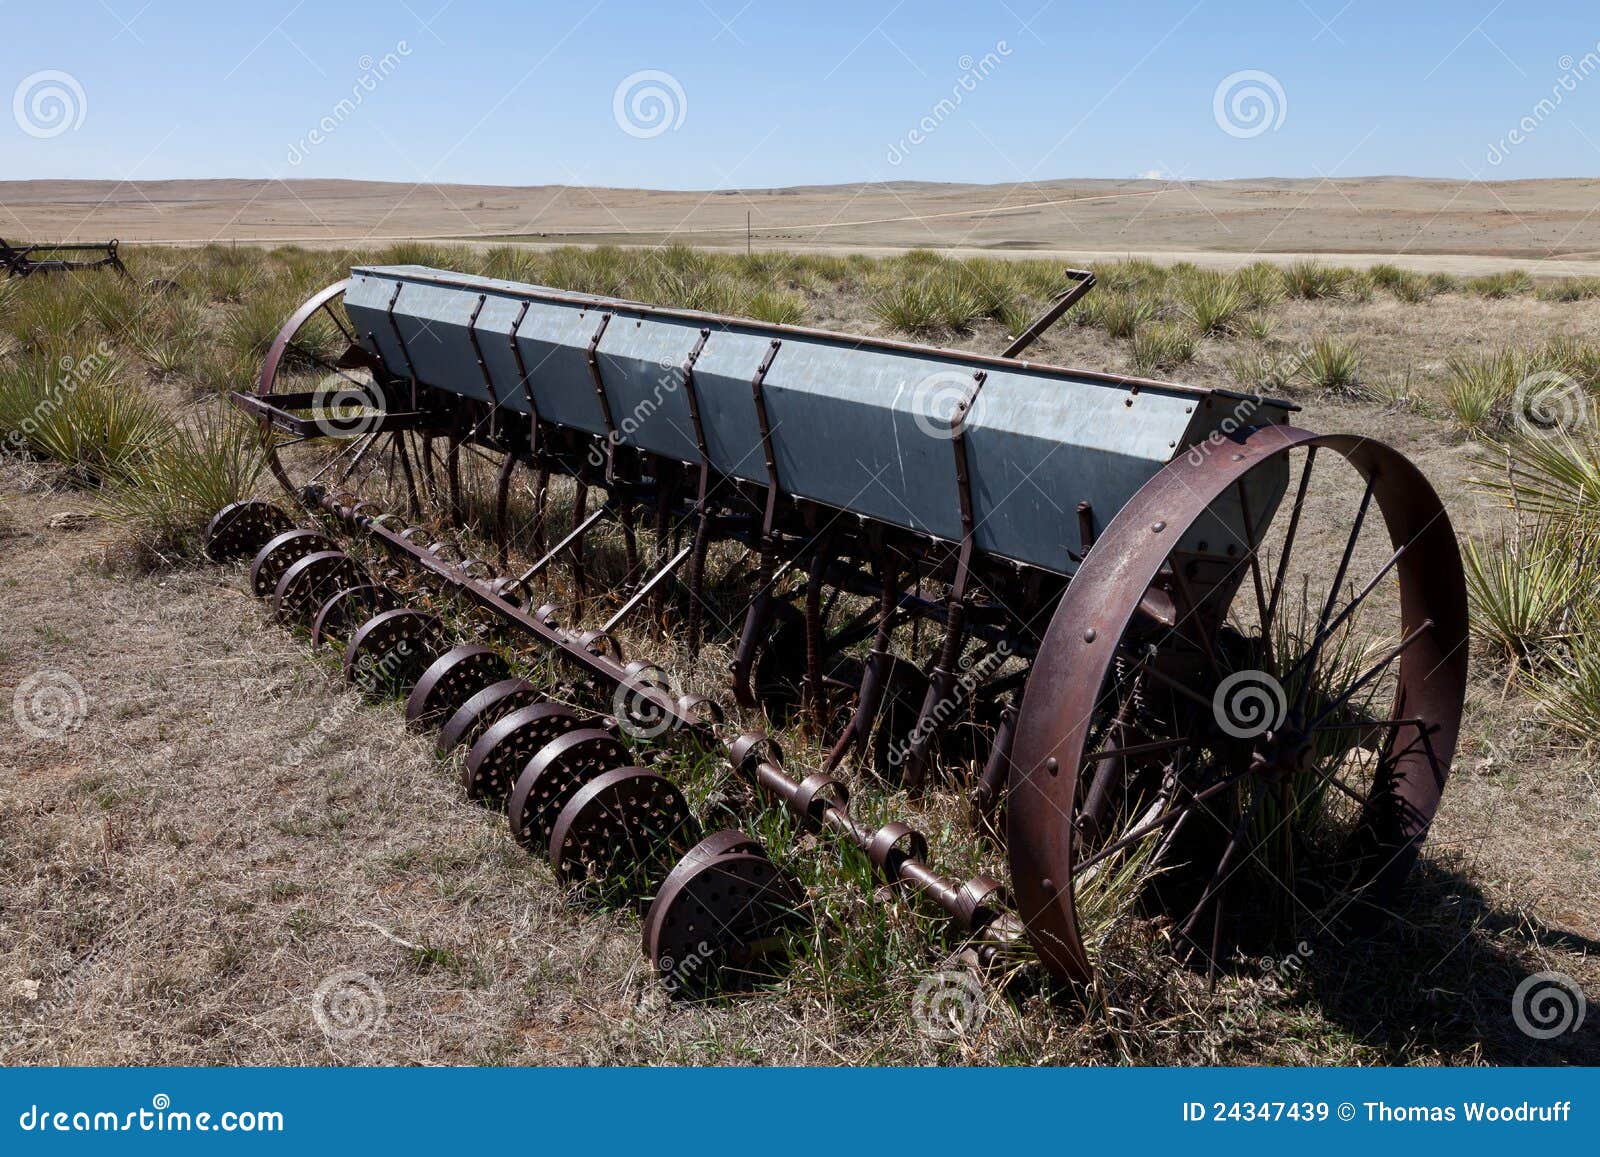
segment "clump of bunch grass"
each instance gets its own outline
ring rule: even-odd
[[[1352,345],[1331,337],[1318,337],[1300,351],[1295,359],[1298,378],[1307,386],[1335,395],[1354,396],[1360,391],[1360,356]]]
[[[207,408],[190,423],[171,432],[154,451],[120,469],[102,496],[102,505],[111,521],[127,529],[141,546],[159,555],[197,556],[202,531],[217,510],[252,493],[266,464],[263,442],[254,426],[231,412]]]
[[[1207,272],[1186,279],[1179,285],[1178,296],[1182,315],[1196,333],[1202,336],[1230,334],[1237,330],[1249,306],[1249,302],[1237,279],[1223,274]]]
[[[77,485],[96,486],[145,460],[159,447],[171,423],[166,410],[127,383],[127,370],[115,353],[104,347],[89,352],[31,352],[0,368],[0,444],[7,450],[57,462],[66,467],[66,480]]]
[[[1130,365],[1137,374],[1148,376],[1193,361],[1197,343],[1195,334],[1180,326],[1164,323],[1156,323],[1139,329],[1133,334],[1129,355]]]

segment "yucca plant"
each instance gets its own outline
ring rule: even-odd
[[[1600,519],[1600,437],[1592,431],[1579,435],[1560,429],[1545,436],[1516,430],[1476,454],[1474,461],[1482,473],[1474,480],[1479,486],[1504,498],[1516,510],[1531,517],[1560,521],[1578,527],[1593,527]]]
[[[1086,318],[1101,327],[1110,338],[1127,339],[1132,337],[1138,329],[1156,316],[1156,303],[1143,293],[1111,292],[1089,300]]]
[[[230,411],[206,409],[190,425],[180,428],[155,451],[119,469],[101,500],[109,519],[129,529],[140,543],[158,553],[198,554],[200,535],[211,516],[223,506],[251,494],[266,464],[263,442],[255,427]]]
[[[30,354],[0,371],[0,432],[9,447],[65,465],[69,481],[94,487],[158,449],[166,436],[171,422],[162,407],[126,382],[125,368],[114,355],[96,351],[81,355]]]
[[[1542,301],[1558,303],[1567,303],[1590,300],[1600,296],[1600,278],[1592,277],[1570,277],[1552,280],[1539,286],[1535,295]]]
[[[1484,355],[1453,354],[1447,364],[1450,377],[1444,388],[1446,404],[1462,433],[1469,438],[1481,438],[1492,433],[1503,422],[1507,406],[1519,382],[1525,375],[1524,360],[1512,350],[1502,350]]]
[[[1293,379],[1296,367],[1295,359],[1278,355],[1263,347],[1258,346],[1240,352],[1228,358],[1227,367],[1241,389],[1246,391],[1273,394],[1284,392]]]
[[[1600,621],[1594,621],[1575,635],[1568,646],[1558,651],[1548,672],[1537,672],[1533,677],[1534,689],[1546,716],[1555,726],[1591,748],[1600,744]]]
[[[1594,602],[1595,563],[1600,556],[1592,536],[1576,535],[1568,523],[1544,520],[1500,534],[1483,547],[1470,539],[1464,543],[1463,560],[1472,612],[1471,633],[1490,652],[1515,667],[1535,667],[1546,661],[1557,646],[1571,640],[1588,606]]]
[[[1133,334],[1129,355],[1130,363],[1135,373],[1149,375],[1193,360],[1197,342],[1195,334],[1175,325],[1158,323],[1140,328]]]
[[[1360,356],[1351,345],[1330,337],[1319,337],[1299,352],[1296,360],[1298,375],[1307,385],[1333,394],[1354,395],[1360,382]]]
[[[1248,307],[1252,309],[1262,309],[1282,301],[1285,295],[1284,280],[1277,266],[1267,262],[1257,261],[1239,270],[1234,275],[1234,280]]]
[[[890,284],[879,289],[870,302],[871,311],[880,322],[896,330],[911,334],[963,333],[969,330],[985,313],[984,303],[972,289],[946,276],[930,275]]]
[[[1197,334],[1204,336],[1230,333],[1236,330],[1248,307],[1245,295],[1234,278],[1216,273],[1203,273],[1191,277],[1179,284],[1178,295],[1182,314]]]
[[[1332,299],[1342,297],[1351,276],[1351,270],[1328,266],[1316,261],[1297,261],[1282,267],[1280,274],[1284,290],[1288,296],[1308,300]]]
[[[1526,272],[1515,270],[1468,278],[1464,287],[1468,293],[1488,299],[1502,299],[1531,292],[1535,286],[1532,279]]]
[[[799,324],[805,319],[806,308],[804,299],[796,294],[772,290],[761,290],[751,295],[744,301],[742,312],[748,316],[768,323],[794,325]]]
[[[1407,271],[1401,271],[1401,276],[1386,286],[1398,300],[1410,304],[1418,304],[1432,299],[1438,292],[1431,280],[1418,274]]]

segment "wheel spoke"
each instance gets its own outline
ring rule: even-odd
[[[1286,531],[1284,544],[1281,551],[1267,610],[1267,616],[1262,628],[1264,636],[1270,634],[1271,625],[1275,618],[1295,540],[1300,519],[1303,511],[1316,454],[1318,448],[1313,445],[1308,450],[1303,467],[1294,505]]]
[[[1309,727],[1314,728],[1324,723],[1335,713],[1347,704],[1360,689],[1380,674],[1421,636],[1434,626],[1430,619],[1425,621],[1405,637],[1378,662],[1358,679],[1342,694],[1309,723]]]
[[[1255,529],[1244,481],[1242,477],[1236,484],[1246,535],[1246,540],[1259,621],[1262,627],[1261,635],[1262,663],[1265,669],[1272,669],[1273,644],[1269,629],[1267,603],[1259,555],[1259,542],[1255,536]]]
[[[1199,918],[1230,876],[1232,862],[1248,836],[1250,826],[1265,796],[1269,785],[1264,781],[1256,785],[1250,801],[1232,832],[1221,857],[1199,901],[1180,927],[1180,932],[1186,936],[1191,935]]]
[[[1192,795],[1187,803],[1171,806],[1153,819],[1141,824],[1131,831],[1074,865],[1074,876],[1149,836],[1191,812],[1197,806],[1235,784],[1249,773],[1247,769],[1235,773]]]
[[[331,301],[325,301],[321,307],[352,346],[358,344],[354,335],[340,320],[338,316],[331,307]]]

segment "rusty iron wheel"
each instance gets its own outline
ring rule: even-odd
[[[312,647],[317,648],[326,643],[343,641],[355,627],[378,613],[399,607],[400,599],[397,593],[384,584],[364,583],[340,590],[327,598],[317,612],[312,627]]]
[[[559,883],[579,890],[585,899],[596,904],[622,904],[653,893],[678,859],[701,837],[699,826],[678,786],[658,773],[639,767],[622,767],[601,774],[578,790],[558,814],[548,842],[549,861]]]
[[[1458,734],[1467,670],[1466,595],[1454,534],[1444,508],[1420,471],[1394,450],[1368,439],[1267,426],[1172,461],[1119,512],[1074,576],[1051,621],[1021,705],[1009,779],[1007,826],[1013,886],[1030,939],[1053,975],[1081,983],[1092,974],[1081,918],[1126,867],[1163,867],[1152,894],[1189,949],[1215,962],[1254,922],[1318,932],[1354,904],[1381,905],[1406,878],[1440,801]],[[1305,523],[1339,502],[1356,505],[1330,543],[1315,539]],[[1332,467],[1355,481],[1344,489],[1310,488],[1313,472]]]
[[[312,551],[287,568],[277,582],[272,597],[274,617],[281,623],[305,622],[313,618],[332,596],[344,590],[370,584],[370,577],[362,565],[341,550]]]
[[[259,550],[252,563],[249,577],[252,591],[258,599],[270,599],[274,594],[279,580],[293,564],[311,553],[337,550],[337,544],[320,532],[302,529],[293,529],[276,535]]]
[[[735,830],[715,833],[689,851],[662,883],[643,923],[644,952],[657,970],[670,997],[695,1000],[720,992],[743,991],[772,978],[782,959],[788,935],[806,923],[805,892],[794,877],[770,861],[761,846]]]
[[[433,726],[445,720],[482,689],[510,677],[509,665],[501,655],[490,648],[478,645],[463,645],[447,651],[432,664],[419,680],[408,698],[405,712],[408,723],[419,726]]]
[[[542,702],[542,692],[528,680],[518,677],[510,677],[499,681],[477,692],[457,709],[444,724],[436,742],[436,754],[442,757],[463,746],[470,751],[482,734],[502,718],[514,711]]]
[[[208,557],[217,562],[232,561],[255,555],[273,537],[293,528],[293,522],[282,509],[271,503],[251,500],[228,503],[209,522],[203,537],[204,549]]]
[[[445,645],[445,632],[442,622],[431,614],[405,607],[380,612],[356,630],[346,648],[343,665],[346,680],[375,695],[392,694],[407,695]]]
[[[517,777],[507,801],[507,815],[513,837],[529,851],[542,852],[548,848],[550,835],[558,815],[579,789],[602,773],[626,764],[630,757],[614,733],[595,727],[585,727],[568,732],[537,749]]]
[[[504,715],[483,733],[470,750],[461,772],[463,788],[470,799],[493,801],[503,799],[533,754],[551,741],[583,726],[586,720],[574,710],[553,702],[539,702]]]

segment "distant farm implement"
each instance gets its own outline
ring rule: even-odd
[[[342,648],[347,677],[405,693],[408,720],[438,729],[440,753],[460,752],[466,794],[505,807],[513,839],[549,859],[558,879],[593,898],[642,906],[645,950],[675,993],[711,992],[763,976],[811,906],[798,880],[745,830],[709,834],[658,753],[713,753],[756,795],[787,809],[797,829],[832,836],[861,851],[889,892],[946,913],[985,963],[1027,944],[1061,982],[1093,975],[1098,894],[1136,874],[1141,910],[1170,921],[1176,943],[1211,959],[1263,928],[1383,908],[1410,871],[1440,801],[1456,743],[1466,679],[1466,597],[1453,530],[1435,491],[1404,456],[1367,436],[1299,430],[1286,401],[1027,362],[1024,351],[1094,285],[1075,271],[1051,307],[998,357],[760,322],[411,266],[361,267],[301,305],[269,349],[256,392],[233,395],[269,439],[271,467],[297,512],[252,500],[219,511],[207,534],[213,558],[253,558],[249,581],[280,618]],[[906,822],[865,822],[851,802],[864,785],[911,808],[958,789],[985,846],[1005,848],[1009,880],[941,873],[928,838]],[[727,650],[726,689],[685,690],[684,673],[710,645]],[[672,663],[625,655],[625,634],[672,641]],[[793,771],[771,730],[795,728],[815,763]],[[520,670],[495,637],[541,657]]]
[[[128,272],[119,255],[119,241],[115,239],[105,242],[79,243],[26,243],[13,245],[0,238],[0,266],[4,267],[7,277],[25,277],[38,273],[65,272],[109,267],[126,277]]]

